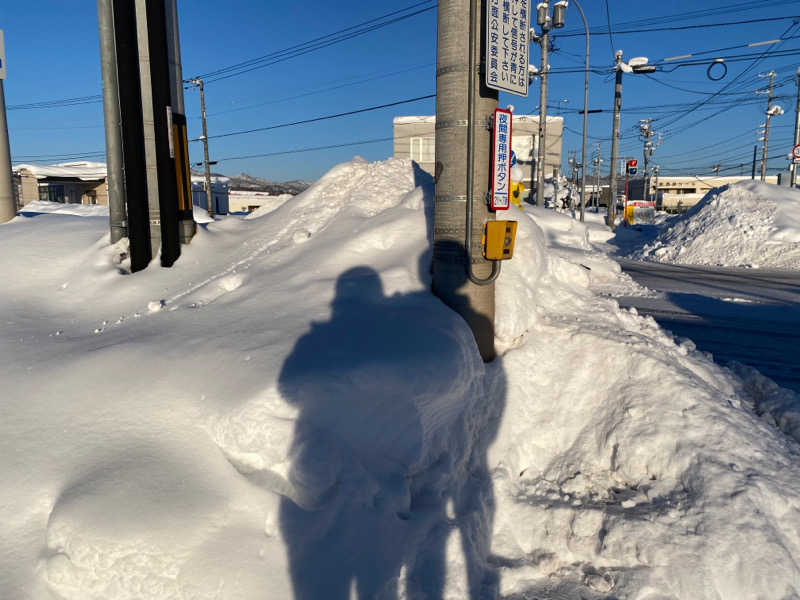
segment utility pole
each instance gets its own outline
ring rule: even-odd
[[[757,143],[754,147],[752,163],[751,180],[755,179],[756,166],[757,148],[758,148]]]
[[[610,163],[610,197],[608,202],[607,225],[613,230],[615,226],[616,208],[617,166],[619,139],[620,120],[622,85],[622,51],[618,50],[615,54],[615,84],[613,114],[612,139]]]
[[[112,0],[97,0],[100,50],[106,149],[110,239],[111,244],[115,244],[121,239],[128,236],[124,175],[123,150],[115,36]]]
[[[651,126],[652,124],[652,119],[640,120],[640,134],[644,142],[643,153],[643,200],[647,201],[649,197],[649,190],[647,185],[649,156],[652,155],[653,148],[650,139],[654,133]]]
[[[653,188],[654,186],[655,202],[659,201],[658,200],[658,184],[659,166],[654,164],[653,171],[654,183]]]
[[[446,304],[460,314],[471,328],[483,361],[494,360],[494,278],[499,272],[493,263],[483,258],[481,240],[485,223],[494,218],[486,201],[489,184],[491,132],[487,125],[497,106],[498,92],[488,88],[479,72],[480,58],[484,41],[481,34],[484,16],[481,0],[440,0],[438,10],[437,77],[435,148],[436,157],[433,268],[433,292]],[[468,217],[470,221],[470,245],[466,243]]]
[[[794,133],[794,146],[800,145],[800,66],[796,73],[797,93],[796,108],[795,113],[796,113]],[[790,167],[790,186],[794,188],[796,184],[797,164],[796,160],[793,155],[792,159],[792,163]]]
[[[8,222],[16,216],[16,203],[14,197],[11,160],[10,147],[6,115],[6,108],[4,96],[4,81],[6,77],[6,67],[3,31],[0,29],[0,223]]]
[[[213,192],[211,182],[210,167],[208,145],[206,114],[204,90],[204,83],[202,79],[198,77],[191,80],[191,83],[195,85],[199,88],[201,105],[202,139],[204,151],[204,183],[207,201],[207,207],[209,216],[213,218],[214,214],[213,203]]]
[[[770,121],[772,113],[773,88],[775,73],[773,70],[764,75],[759,74],[759,77],[768,77],[769,79],[767,105],[764,135],[762,147],[761,172],[761,181],[764,182],[766,178],[768,146],[769,141]]]
[[[599,212],[600,183],[599,182],[599,168],[602,161],[601,155],[601,146],[600,142],[595,142],[595,149],[593,155],[593,159],[595,182],[595,207]]]
[[[549,14],[549,5],[546,1],[539,4],[542,9],[537,8],[537,22],[541,30],[541,35],[537,36],[531,31],[533,40],[539,43],[540,47],[541,61],[539,74],[540,78],[540,102],[538,132],[537,177],[537,183],[535,204],[544,206],[544,186],[546,151],[547,90],[547,84],[549,67],[548,63],[549,45],[549,33],[551,21]]]

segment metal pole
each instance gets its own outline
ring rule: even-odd
[[[147,0],[134,0],[136,29],[137,39],[141,93],[146,182],[147,190],[149,227],[150,236],[151,256],[156,257],[161,249],[162,240],[159,180],[158,173],[158,143],[156,139],[156,120],[160,115],[155,114],[150,50],[149,29],[147,18]]]
[[[615,226],[616,208],[617,166],[620,120],[622,85],[622,71],[621,67],[622,57],[622,51],[618,50],[615,54],[616,72],[613,112],[612,142],[610,164],[610,197],[608,203],[607,225],[613,230]]]
[[[201,106],[202,138],[204,153],[204,174],[205,178],[204,182],[207,201],[207,208],[209,216],[214,217],[213,200],[213,193],[211,184],[211,180],[209,158],[207,128],[204,89],[204,84],[202,78],[195,78],[192,82],[199,87]]]
[[[587,132],[588,105],[589,83],[589,65],[590,37],[588,25],[583,11],[581,5],[577,0],[573,0],[581,16],[585,29],[585,68],[583,122],[582,139],[581,173],[580,212],[580,221],[584,222],[585,202],[585,185]]]
[[[0,79],[0,223],[8,222],[16,216],[16,203],[14,198],[9,138],[6,116],[6,108],[4,94],[3,79]]]
[[[173,126],[173,158],[175,165],[177,186],[179,238],[181,243],[188,244],[196,233],[196,224],[193,218],[193,209],[186,121],[184,99],[184,83],[183,79],[177,9],[177,0],[166,0],[165,4],[170,86]]]
[[[768,148],[770,125],[771,114],[770,114],[773,97],[773,86],[775,74],[775,71],[770,71],[767,75],[769,79],[768,95],[766,116],[765,125],[764,138],[762,148],[761,171],[761,181],[764,182],[766,178]]]
[[[796,116],[795,122],[794,141],[793,147],[800,144],[800,68],[798,68],[796,73],[797,87]],[[790,186],[795,188],[797,169],[797,163],[793,156],[790,171],[791,171],[790,178]]]
[[[444,302],[460,314],[471,328],[481,357],[487,362],[495,358],[494,339],[494,284],[478,285],[471,279],[470,274],[484,282],[492,277],[493,263],[482,258],[481,238],[485,222],[493,218],[486,201],[486,194],[489,188],[489,164],[490,131],[486,124],[497,106],[497,92],[486,87],[478,73],[478,60],[483,40],[484,0],[440,0],[438,11],[437,76],[435,147],[436,163],[434,218],[433,291]],[[468,218],[471,226],[467,232]]]
[[[752,167],[751,178],[753,180],[755,179],[756,165],[757,151],[758,145],[757,147],[757,143],[754,147],[752,163]]]
[[[119,91],[113,9],[112,0],[97,0],[102,81],[103,105],[106,147],[110,242],[114,244],[128,235],[125,191],[124,168]]]
[[[540,38],[541,54],[540,81],[540,102],[538,136],[539,144],[537,158],[537,183],[536,204],[544,207],[544,188],[546,149],[546,128],[547,106],[547,93],[549,37],[547,29],[543,27],[543,32]]]

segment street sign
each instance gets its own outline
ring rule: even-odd
[[[509,208],[509,195],[511,182],[510,177],[510,163],[512,127],[512,113],[508,110],[499,108],[494,110],[493,129],[492,175],[491,210],[505,210]]]
[[[487,87],[521,96],[527,97],[528,93],[529,15],[529,0],[486,0],[486,28],[485,61],[486,83]]]
[[[3,30],[0,30],[0,80],[6,79],[6,61],[5,54],[4,39]]]
[[[800,160],[800,144],[793,146],[792,155],[795,160]]]

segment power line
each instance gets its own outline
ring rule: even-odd
[[[190,79],[201,78],[208,83],[221,80],[240,75],[300,56],[365,34],[388,26],[431,10],[436,8],[436,3],[431,4],[431,0],[426,0],[380,16],[326,35],[254,58],[198,75]],[[418,8],[425,5],[430,5],[424,8]]]
[[[726,15],[741,12],[746,12],[756,10],[763,10],[763,5],[748,1],[737,4],[733,4],[712,8],[703,9],[653,17],[617,23],[617,27],[641,27],[659,24],[670,23],[685,21],[695,21],[700,18],[722,14]],[[770,4],[771,7],[787,4],[795,4],[797,0],[773,0]],[[584,32],[582,28],[566,28],[563,33],[583,35]]]
[[[591,35],[620,35],[646,33],[673,31],[679,31],[730,26],[741,25],[749,25],[754,23],[782,21],[787,20],[796,20],[800,19],[800,15],[786,15],[786,16],[755,19],[702,24],[660,27],[620,30],[610,31],[598,30],[590,31]],[[580,33],[564,33],[558,34],[554,37],[576,37],[585,35],[585,31]]]
[[[208,113],[208,117],[243,111],[264,106],[310,96],[326,92],[344,88],[382,79],[432,66],[436,63],[428,63],[423,65],[419,65],[403,69],[388,73],[384,73],[365,78],[358,80],[329,87],[322,88],[294,95],[262,102],[226,110],[223,110],[212,113]],[[197,119],[202,117],[193,117]]]
[[[609,37],[609,41],[611,52],[611,57],[615,56],[615,46],[613,38],[613,33],[611,25],[610,14],[609,1],[605,0],[605,7],[606,17],[608,29],[607,33]]]
[[[370,144],[394,140],[394,137],[386,137],[382,138],[376,138],[343,143],[320,146],[299,148],[289,150],[277,151],[265,153],[237,156],[221,158],[217,159],[218,162],[230,161],[257,158],[269,157],[288,154],[308,152]]]
[[[88,96],[60,99],[13,105],[9,105],[5,108],[9,111],[16,110],[29,110],[38,109],[57,108],[67,106],[73,106],[99,103],[102,99],[101,95]]]
[[[358,114],[386,108],[415,102],[428,99],[435,98],[436,94],[427,95],[379,105],[344,112],[291,122],[244,130],[230,132],[209,136],[208,139],[215,139],[271,130],[332,119]]]

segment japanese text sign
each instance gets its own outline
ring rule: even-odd
[[[510,166],[512,123],[512,114],[509,110],[501,109],[496,109],[494,113],[493,136],[491,210],[504,210],[509,208],[510,176]]]
[[[528,93],[529,19],[529,0],[487,0],[485,60],[486,85],[490,88],[526,97]]]

